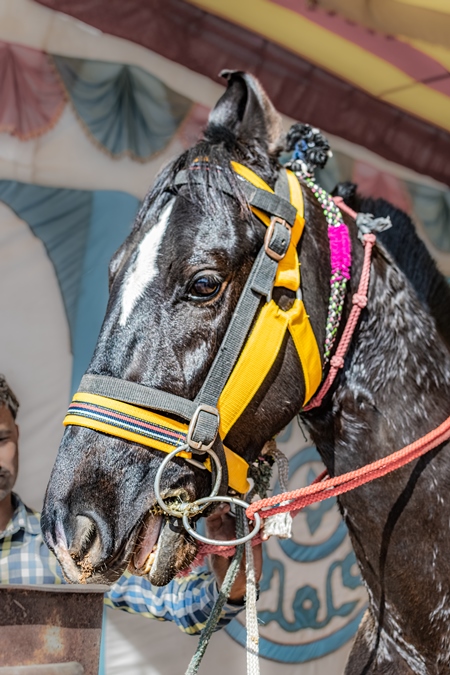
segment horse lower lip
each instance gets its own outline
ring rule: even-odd
[[[156,515],[150,514],[147,518],[141,531],[140,540],[136,548],[136,552],[134,556],[134,565],[137,570],[139,570],[144,566],[149,568],[149,570],[155,556],[155,549],[160,532],[163,518],[162,515]]]

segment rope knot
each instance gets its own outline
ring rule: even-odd
[[[334,355],[331,359],[330,361],[330,365],[334,368],[340,369],[344,367],[344,358],[338,355]]]
[[[366,307],[368,301],[367,296],[359,293],[355,293],[352,298],[352,303],[362,309]]]
[[[375,244],[376,240],[376,235],[372,233],[367,233],[363,235],[363,239],[365,243],[368,243]]]

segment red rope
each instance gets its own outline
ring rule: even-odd
[[[383,476],[413,461],[439,445],[450,439],[450,416],[441,425],[416,441],[384,458],[375,461],[356,470],[330,478],[326,470],[319,475],[311,485],[254,502],[246,509],[247,518],[254,521],[254,515],[257,511],[262,519],[280,513],[290,512],[293,517],[301,510],[307,506],[347,492]],[[214,554],[229,558],[235,553],[235,548],[231,546],[222,546],[208,545],[200,543],[197,555],[188,570],[181,572],[180,576],[187,574],[195,567],[203,564],[207,555]],[[251,543],[257,545],[263,541],[263,536],[259,533]]]
[[[375,461],[356,470],[331,478],[327,478],[309,486],[261,500],[250,504],[246,511],[248,518],[254,520],[254,512],[259,512],[261,517],[266,518],[273,514],[290,511],[293,515],[306,506],[344,493],[385,475],[401,467],[428,452],[450,438],[450,416],[438,427],[416,441],[386,457]],[[289,504],[281,505],[280,503],[288,500]]]
[[[318,392],[309,403],[302,410],[307,411],[320,406],[333,383],[339,370],[344,367],[344,359],[350,344],[362,310],[367,304],[367,295],[370,277],[371,257],[373,247],[376,241],[375,235],[370,233],[363,236],[364,249],[364,258],[362,271],[357,293],[353,294],[352,301],[353,305],[349,317],[335,353],[330,360],[330,368],[327,376],[320,388]]]

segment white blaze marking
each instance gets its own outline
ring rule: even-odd
[[[125,282],[122,297],[122,309],[119,324],[124,327],[136,302],[148,285],[157,274],[157,258],[161,242],[167,226],[174,203],[172,199],[166,206],[162,212],[159,220],[149,231],[140,244],[133,270],[128,275]]]

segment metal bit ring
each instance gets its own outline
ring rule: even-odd
[[[214,540],[199,534],[191,526],[188,519],[189,517],[188,513],[183,513],[182,518],[183,525],[187,532],[194,538],[204,543],[219,546],[233,546],[242,544],[254,538],[259,531],[261,526],[261,519],[258,513],[255,511],[254,518],[254,528],[245,536],[232,540]],[[195,501],[194,504],[201,504],[205,502],[225,502],[238,505],[247,510],[249,503],[237,498],[228,496],[211,496],[202,498]]]
[[[185,515],[192,516],[196,515],[207,508],[207,504],[208,500],[214,501],[219,491],[222,479],[222,467],[219,459],[216,453],[211,449],[205,449],[204,451],[211,456],[216,466],[217,472],[215,483],[210,496],[191,502],[183,502],[172,507],[168,506],[164,501],[161,495],[160,484],[162,474],[168,462],[180,452],[185,451],[191,451],[190,447],[187,443],[176,448],[168,454],[166,456],[161,463],[156,474],[154,483],[155,497],[161,509],[170,515],[180,518]],[[205,504],[201,508],[200,504]]]

